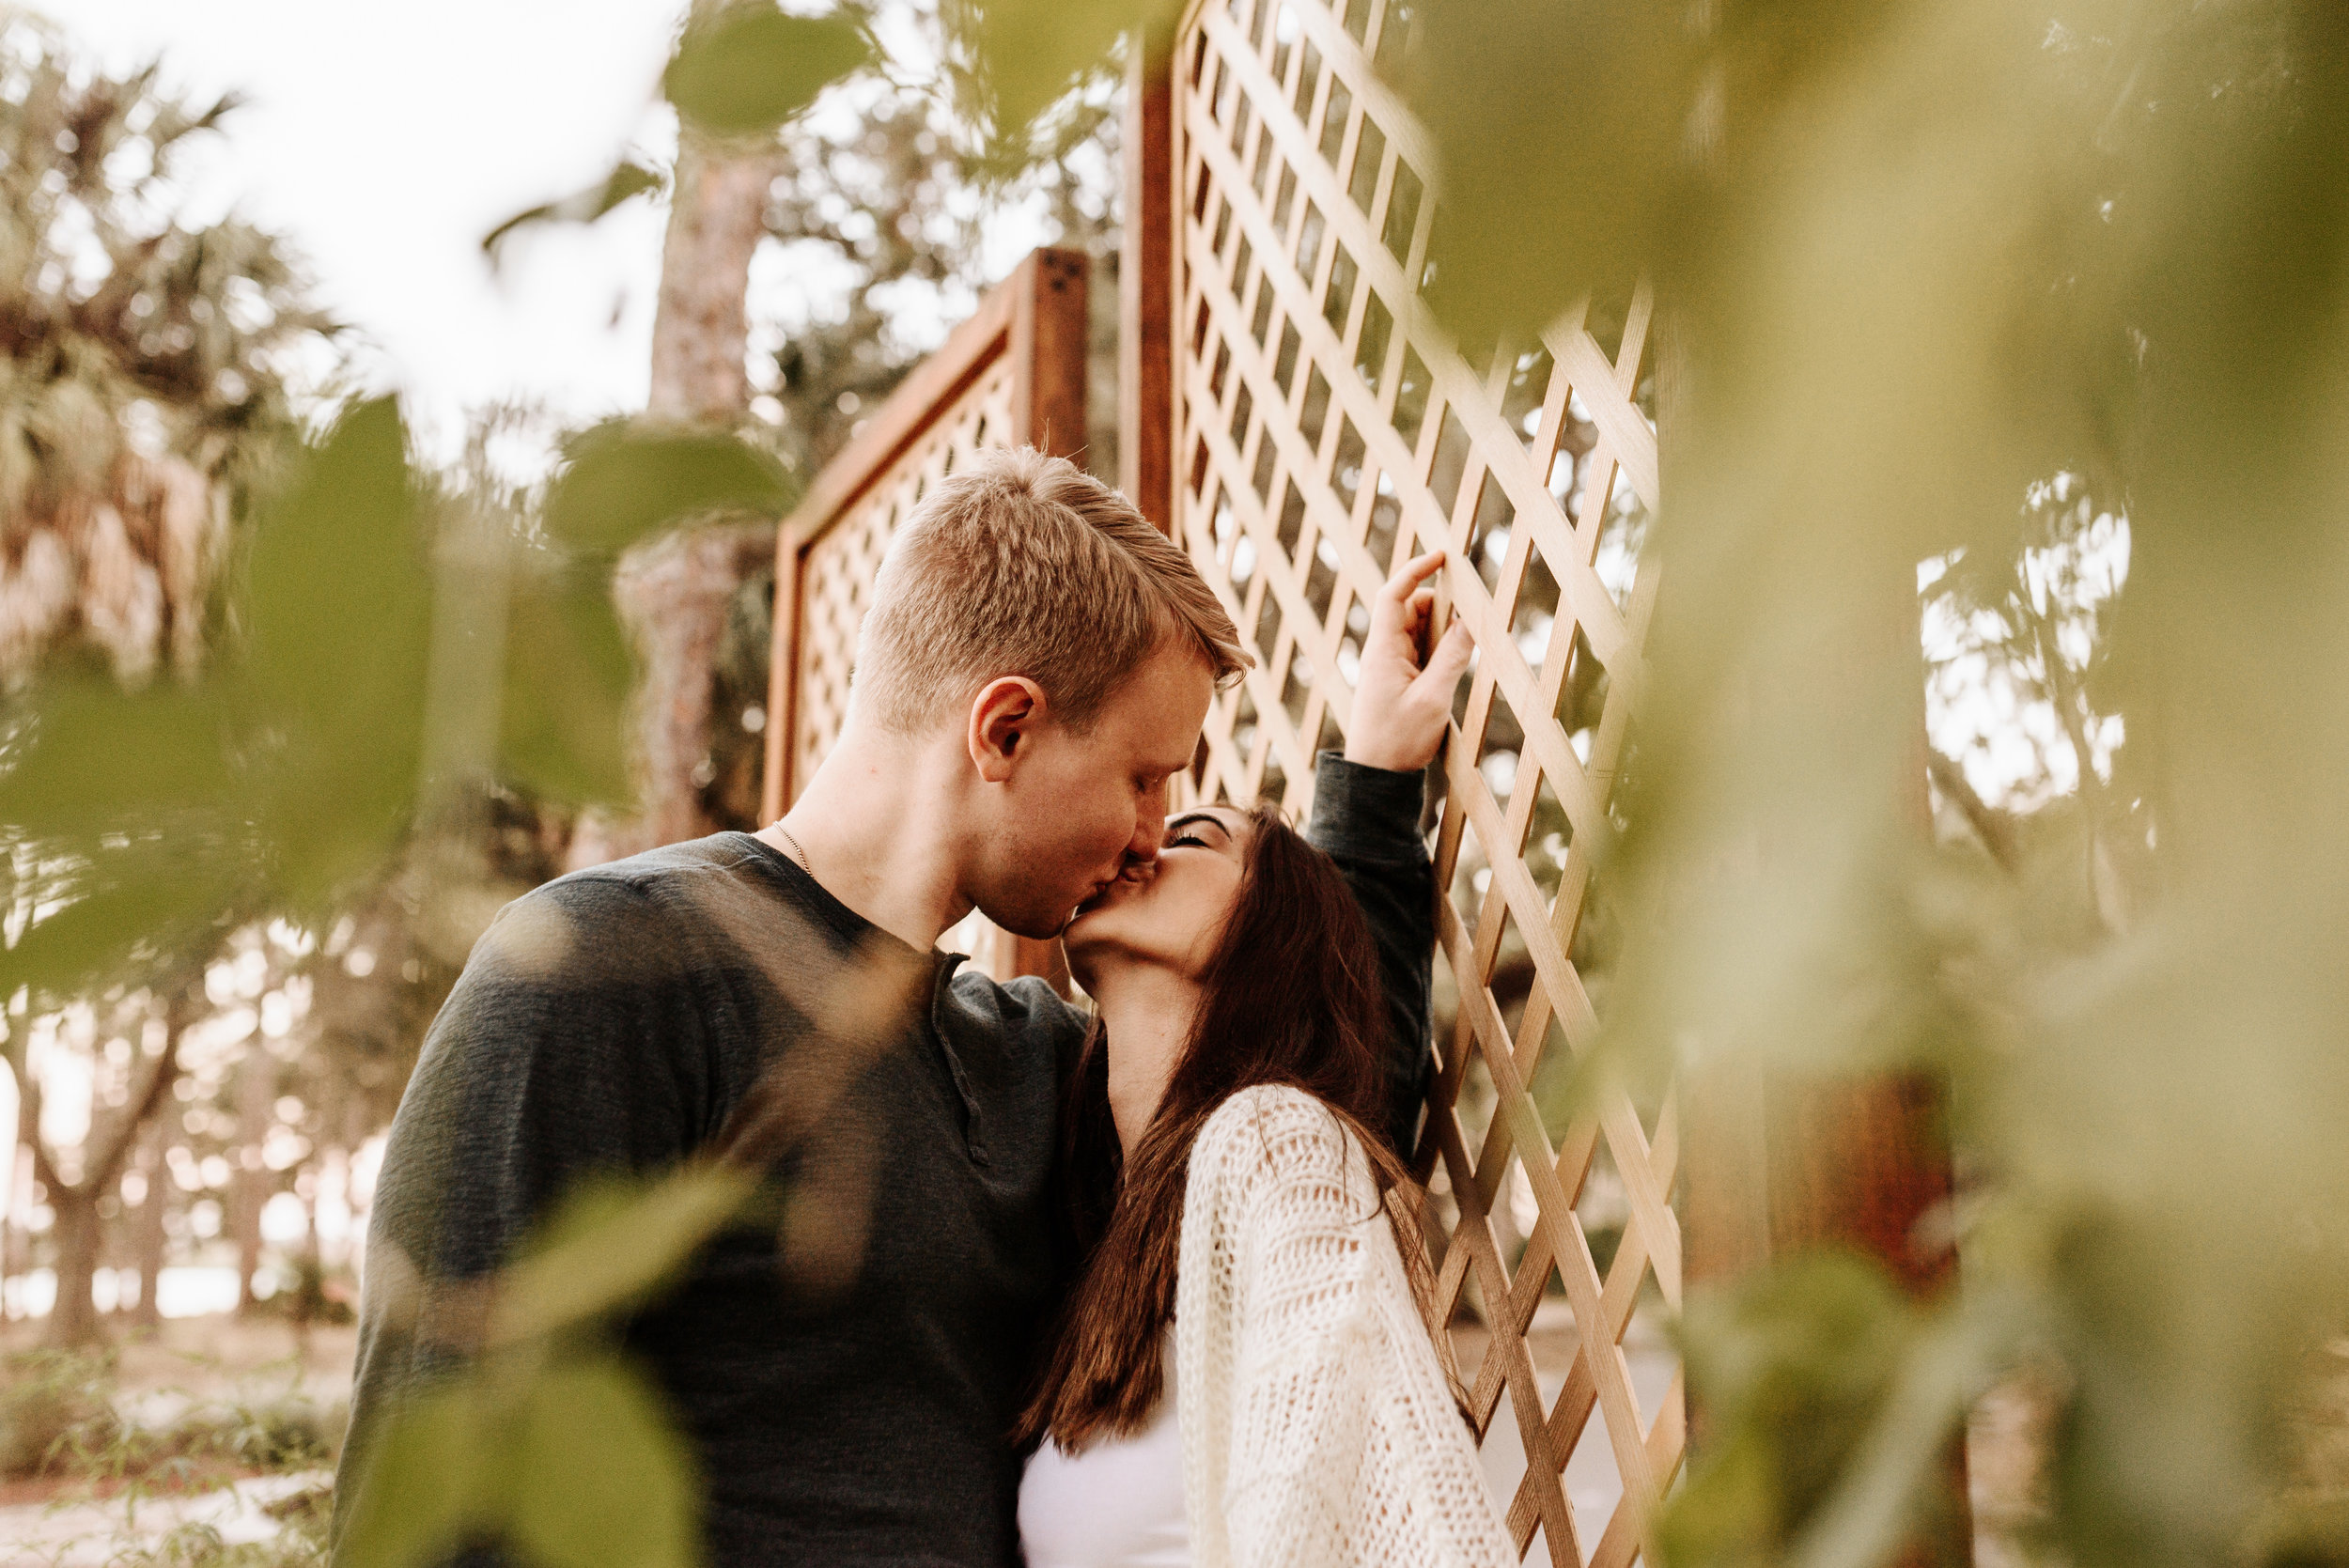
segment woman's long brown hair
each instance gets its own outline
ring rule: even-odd
[[[1333,863],[1267,806],[1252,810],[1241,881],[1220,939],[1202,974],[1202,1001],[1154,1120],[1125,1162],[1108,1100],[1106,1037],[1097,1017],[1071,1081],[1063,1117],[1065,1216],[1081,1272],[1066,1301],[1033,1397],[1014,1433],[1024,1445],[1049,1435],[1071,1452],[1100,1433],[1138,1433],[1159,1401],[1166,1374],[1162,1346],[1174,1306],[1180,1229],[1190,1150],[1206,1119],[1234,1093],[1259,1084],[1293,1085],[1325,1103],[1368,1153],[1382,1196],[1408,1178],[1375,1129],[1390,1122],[1379,1043],[1387,1023],[1373,938]],[[1425,1270],[1400,1203],[1385,1204],[1415,1279]]]

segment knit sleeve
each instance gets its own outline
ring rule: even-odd
[[[1517,1561],[1415,1300],[1365,1153],[1327,1107],[1295,1089],[1261,1087],[1237,1094],[1212,1116],[1194,1145],[1183,1222],[1175,1327],[1187,1507],[1194,1567],[1506,1568]]]
[[[1210,1519],[1192,1521],[1199,1563],[1228,1562],[1236,1568],[1347,1561],[1354,1472],[1367,1436],[1374,1246],[1388,1234],[1377,1192],[1361,1152],[1328,1110],[1296,1090],[1254,1090],[1237,1096],[1212,1119],[1194,1148],[1185,1224],[1177,1334],[1199,1359],[1205,1408],[1185,1407],[1187,1492],[1198,1453],[1197,1495],[1214,1499]]]

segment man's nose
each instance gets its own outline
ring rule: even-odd
[[[1155,862],[1164,843],[1166,832],[1166,818],[1162,813],[1144,811],[1138,815],[1135,831],[1126,849],[1126,858],[1128,862],[1149,863]]]

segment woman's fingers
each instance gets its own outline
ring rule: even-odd
[[[1420,678],[1430,684],[1449,710],[1452,693],[1468,666],[1473,647],[1467,622],[1455,615],[1429,658]]]
[[[1371,637],[1375,639],[1393,635],[1409,644],[1412,663],[1416,666],[1425,644],[1425,630],[1435,604],[1435,591],[1425,581],[1445,560],[1443,551],[1432,551],[1408,561],[1384,583],[1373,605]]]
[[[1424,768],[1441,746],[1456,685],[1469,661],[1471,647],[1466,623],[1455,618],[1442,638],[1434,637],[1439,595],[1429,578],[1445,564],[1445,553],[1438,550],[1411,559],[1389,578],[1373,599],[1370,635],[1365,639],[1356,691],[1355,723],[1348,735],[1346,754],[1349,760],[1389,769],[1412,770]]]
[[[1396,570],[1383,584],[1374,607],[1374,615],[1382,611],[1392,610],[1398,613],[1415,598],[1427,579],[1445,563],[1445,551],[1436,551],[1412,558]]]

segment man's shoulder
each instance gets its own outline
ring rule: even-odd
[[[474,957],[521,973],[552,977],[586,969],[608,978],[674,972],[679,962],[707,962],[720,941],[772,933],[779,913],[789,908],[746,834],[720,833],[569,872],[521,895],[499,910]]]
[[[717,879],[750,880],[763,887],[771,886],[772,873],[763,847],[749,834],[730,831],[648,849],[632,855],[570,871],[537,887],[521,900],[542,899],[564,905],[597,907],[618,903],[657,902],[665,894]]]

